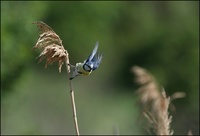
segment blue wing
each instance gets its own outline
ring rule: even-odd
[[[97,41],[94,48],[92,52],[89,56],[87,60],[84,61],[84,63],[87,63],[89,65],[93,64],[92,70],[94,70],[98,68],[102,60],[103,54],[102,53],[98,53],[97,50],[98,50],[99,42]]]
[[[93,58],[94,58],[96,53],[97,53],[98,45],[99,47],[99,42],[97,41],[94,48],[92,52],[86,61],[87,62],[91,62]]]
[[[93,64],[93,69],[91,70],[94,70],[98,68],[102,60],[103,56],[103,54],[101,53],[96,53],[92,60],[91,60]]]

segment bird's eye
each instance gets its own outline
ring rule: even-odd
[[[83,69],[90,72],[92,69],[89,65],[85,64],[83,65]]]

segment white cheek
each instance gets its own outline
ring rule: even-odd
[[[85,70],[88,71],[91,69],[87,66],[85,66]]]

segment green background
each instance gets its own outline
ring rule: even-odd
[[[73,80],[77,110],[80,134],[114,134],[117,128],[120,134],[146,134],[146,133],[139,117],[140,112],[137,103],[136,87],[133,81],[133,76],[130,71],[131,66],[137,65],[147,69],[152,73],[161,85],[165,88],[167,95],[170,95],[178,91],[186,92],[186,97],[172,102],[176,107],[176,112],[169,112],[173,116],[171,124],[175,134],[186,134],[191,129],[194,134],[199,134],[199,2],[177,2],[173,1],[169,2],[152,2],[143,1],[139,2],[133,1],[122,2],[118,1],[106,2],[99,1],[59,2],[17,2],[1,1],[1,134],[75,134],[75,130],[73,125],[72,112],[67,74],[65,68],[62,68],[62,73],[58,74],[58,67],[55,63],[44,70],[44,62],[40,63],[35,58],[39,55],[39,51],[31,50],[37,40],[39,34],[36,27],[32,22],[37,21],[42,21],[49,25],[60,37],[63,41],[66,50],[69,52],[71,65],[86,59],[93,48],[97,40],[99,41],[99,51],[104,52],[104,58],[99,68],[87,77],[78,77]]]

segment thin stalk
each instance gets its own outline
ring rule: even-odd
[[[68,77],[70,88],[70,93],[72,105],[73,115],[74,123],[76,131],[76,134],[79,135],[80,135],[79,132],[78,123],[76,111],[75,99],[74,95],[74,91],[73,87],[72,82],[73,81],[69,80],[70,76],[70,69],[68,64],[69,64],[66,58],[66,62],[65,65],[66,63],[66,68],[68,73]]]

